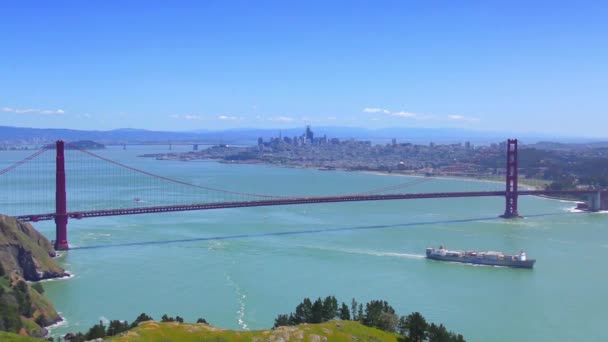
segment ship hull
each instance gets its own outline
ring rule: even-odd
[[[446,256],[434,254],[426,254],[428,259],[443,261],[464,263],[478,265],[497,266],[517,268],[521,268],[532,269],[535,263],[536,259],[520,260],[513,260],[512,258],[498,259],[497,260],[487,259],[469,256]]]

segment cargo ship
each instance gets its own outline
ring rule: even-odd
[[[491,251],[483,252],[471,251],[449,250],[445,249],[442,245],[438,249],[432,248],[426,248],[426,258],[431,259],[445,261],[465,263],[480,265],[499,266],[519,268],[525,268],[532,269],[536,260],[527,258],[526,254],[522,249],[518,255],[507,255],[500,252]]]

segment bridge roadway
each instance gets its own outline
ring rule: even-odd
[[[247,201],[206,203],[183,205],[157,206],[88,211],[68,212],[68,217],[74,219],[97,217],[155,213],[202,210],[250,207],[270,206],[304,204],[311,204],[345,202],[418,199],[445,198],[482,197],[498,196],[505,197],[505,191],[482,191],[480,192],[455,192],[433,193],[390,194],[380,195],[355,195],[281,198],[275,199]],[[525,190],[523,191],[518,191],[518,195],[553,196],[574,195],[581,195],[594,193],[598,190],[569,190],[565,191],[537,190]],[[54,219],[56,213],[49,213],[45,214],[37,214],[16,216],[17,219],[24,222],[34,222]]]

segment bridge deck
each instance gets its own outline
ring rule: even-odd
[[[482,197],[499,196],[505,197],[505,191],[481,191],[479,192],[460,192],[426,193],[397,194],[375,195],[330,196],[308,197],[299,197],[279,199],[249,201],[229,202],[205,203],[182,205],[158,206],[117,209],[113,209],[89,211],[67,212],[70,218],[78,219],[96,217],[127,215],[140,214],[184,211],[250,207],[308,204],[371,201],[416,199],[447,198]],[[570,190],[566,191],[534,190],[527,190],[523,191],[518,191],[518,195],[556,196],[565,195],[576,195],[595,193],[598,190]],[[53,220],[56,213],[47,213],[16,216],[18,220],[26,222],[30,221],[35,222],[45,220]]]

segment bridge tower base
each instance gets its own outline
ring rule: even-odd
[[[603,209],[603,203],[602,198],[606,196],[602,196],[602,192],[598,190],[599,191],[589,194],[588,207],[590,211],[595,212],[599,211]]]
[[[55,250],[69,250],[69,245],[67,239],[67,224],[68,222],[65,171],[64,142],[60,140],[56,142],[56,211],[55,215],[56,231]]]
[[[518,210],[518,143],[517,139],[507,139],[507,153],[506,176],[506,183],[505,200],[506,198],[505,213],[500,217],[507,218],[520,218]]]

